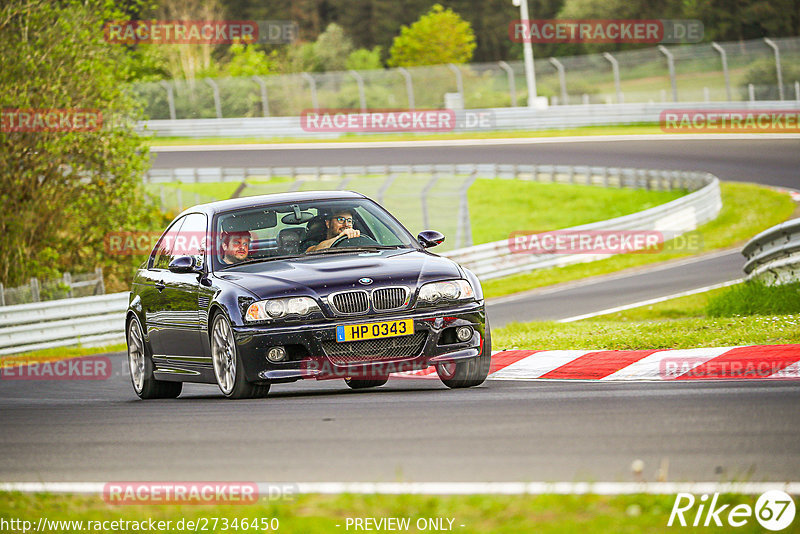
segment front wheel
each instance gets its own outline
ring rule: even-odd
[[[269,391],[269,384],[260,385],[251,383],[246,380],[243,365],[239,355],[231,327],[227,317],[219,312],[213,319],[211,345],[214,371],[217,383],[224,396],[230,399],[240,399],[265,397]]]
[[[154,378],[152,358],[147,352],[141,327],[138,320],[134,318],[129,321],[126,335],[127,343],[129,368],[134,392],[142,399],[171,398],[177,398],[182,390],[182,382],[159,381]]]
[[[440,364],[436,366],[437,373],[442,382],[449,388],[463,388],[476,386],[482,384],[488,376],[491,363],[491,338],[489,325],[487,320],[485,327],[483,350],[479,356],[462,362],[449,362]]]

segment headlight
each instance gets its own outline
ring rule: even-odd
[[[419,293],[419,300],[426,303],[433,303],[442,300],[449,300],[453,301],[460,300],[474,299],[474,292],[472,287],[467,280],[454,280],[450,281],[429,283],[422,286]]]
[[[313,298],[307,297],[294,297],[290,298],[272,299],[255,302],[248,307],[245,317],[246,321],[260,321],[279,318],[292,315],[299,316],[306,315],[313,311],[320,311],[319,307]]]

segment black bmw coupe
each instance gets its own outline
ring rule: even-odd
[[[354,390],[386,384],[389,374],[434,367],[443,383],[452,389],[480,385],[490,371],[491,345],[481,286],[475,275],[452,261],[425,250],[441,243],[445,237],[436,231],[422,231],[416,239],[398,221],[375,202],[355,192],[321,191],[258,196],[216,202],[187,209],[170,224],[134,277],[126,319],[128,354],[133,389],[141,399],[178,397],[184,382],[216,384],[227,398],[265,397],[271,384],[307,379],[343,379]]]

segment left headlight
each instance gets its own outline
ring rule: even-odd
[[[424,303],[433,303],[439,301],[454,301],[474,299],[475,297],[473,288],[467,280],[460,279],[448,281],[428,283],[422,286],[420,290],[418,300]]]
[[[245,315],[245,320],[250,321],[260,321],[272,319],[276,319],[288,316],[303,316],[316,311],[321,311],[315,300],[309,297],[292,297],[290,298],[271,299],[254,302],[249,306]]]

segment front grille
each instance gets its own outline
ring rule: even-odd
[[[418,332],[412,335],[388,338],[346,342],[341,343],[334,341],[323,341],[322,346],[325,353],[335,365],[340,365],[408,358],[418,355],[422,350],[426,337],[426,332]]]
[[[333,295],[330,301],[337,312],[344,314],[357,314],[367,312],[369,308],[369,299],[366,291],[349,291]]]
[[[389,288],[376,289],[372,294],[373,308],[377,311],[382,311],[402,308],[406,301],[407,292],[406,288],[400,287],[393,287]]]

